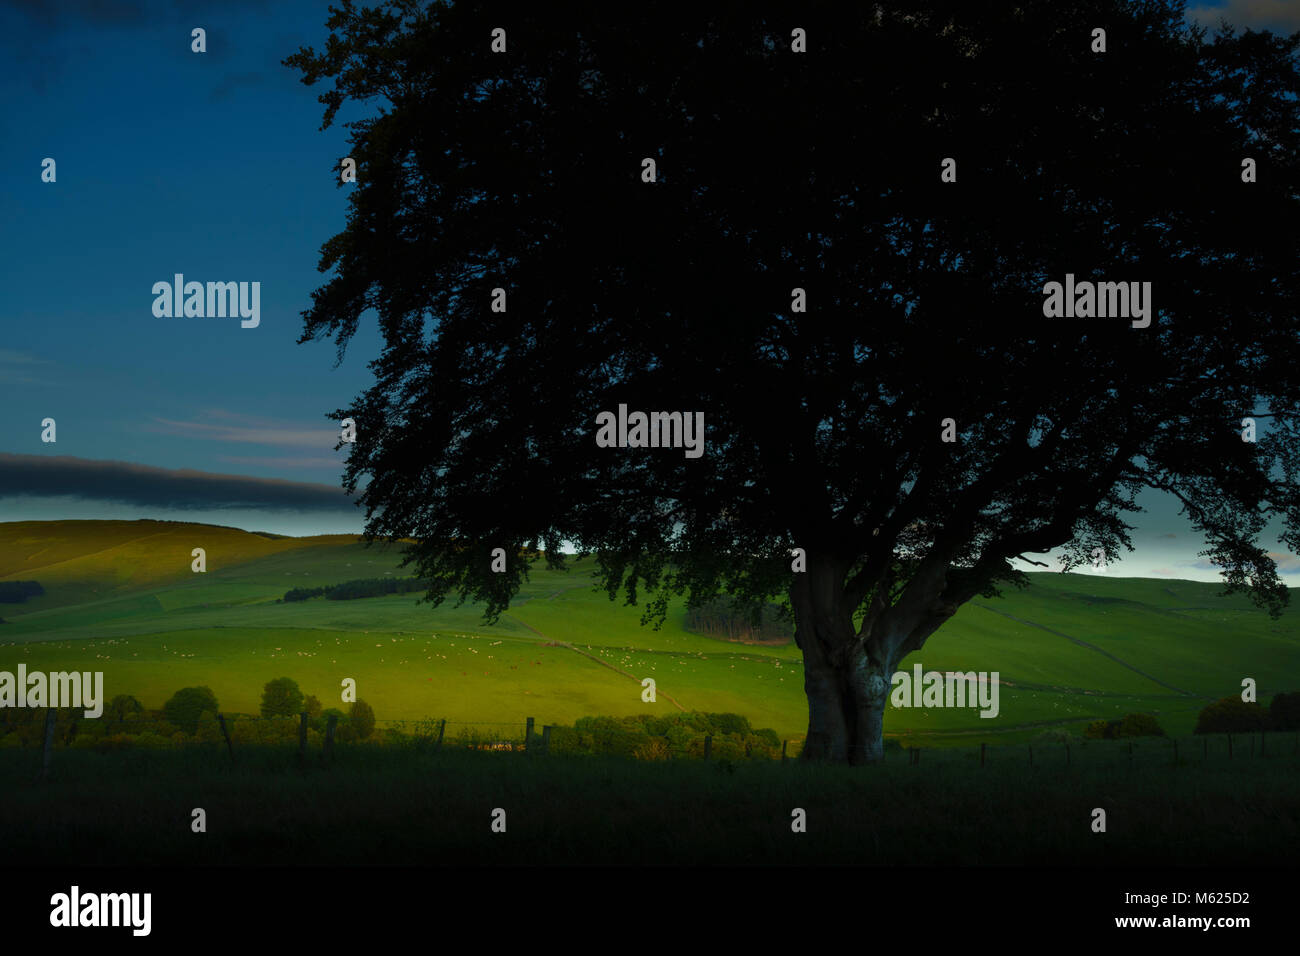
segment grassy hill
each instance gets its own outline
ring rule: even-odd
[[[647,708],[737,712],[794,739],[807,725],[800,655],[795,646],[745,646],[688,631],[681,601],[658,632],[639,624],[641,608],[626,607],[591,588],[591,563],[581,561],[568,574],[538,569],[496,625],[484,625],[479,606],[429,608],[411,594],[347,601],[278,602],[287,589],[406,574],[398,547],[366,547],[355,536],[278,537],[213,526],[160,521],[70,521],[0,523],[0,580],[36,579],[47,592],[22,604],[0,606],[0,669],[104,670],[107,694],[129,693],[155,708],[180,687],[206,683],[228,711],[256,713],[265,681],[287,675],[331,707],[343,678],[351,676],[382,721],[441,717],[466,724],[568,723],[584,714],[643,714]],[[887,715],[886,732],[931,743],[1012,742],[1056,726],[1079,731],[1086,720],[1152,710],[1170,732],[1188,733],[1206,700],[1239,692],[1244,676],[1257,680],[1261,697],[1300,687],[1300,603],[1276,623],[1242,597],[1220,598],[1218,584],[1040,573],[1028,589],[969,603],[901,669],[998,671],[1001,682],[999,717],[981,720],[975,710],[897,709]],[[655,677],[660,695],[653,705],[640,700],[642,677]],[[191,549],[206,549],[207,573],[191,572]]]

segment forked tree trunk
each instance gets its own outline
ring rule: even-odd
[[[855,764],[874,763],[883,759],[883,719],[888,700],[891,670],[883,662],[873,661],[860,649],[849,655],[849,659],[839,664],[808,659],[815,656],[805,651],[805,687],[809,708],[809,724],[803,754],[806,759]]]
[[[802,754],[803,759],[855,764],[874,763],[883,759],[883,717],[888,698],[893,663],[882,658],[871,642],[864,645],[853,629],[852,611],[839,604],[844,569],[830,564],[811,562],[807,572],[801,574],[791,594],[796,620],[796,641],[803,653],[809,712],[808,730]]]

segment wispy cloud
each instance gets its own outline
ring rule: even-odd
[[[46,364],[46,360],[41,359],[29,353],[8,349],[0,349],[0,363],[17,364]]]
[[[9,349],[0,349],[0,384],[16,385],[35,384],[49,384],[36,373],[40,366],[50,365],[50,363],[27,352]]]
[[[217,410],[209,410],[201,415],[199,421],[182,421],[160,418],[154,418],[154,424],[143,426],[150,431],[208,441],[244,443],[311,449],[318,452],[332,449],[338,441],[339,432],[326,425],[308,427],[301,423],[264,419]]]
[[[1288,574],[1300,573],[1300,557],[1283,552],[1266,552],[1268,556],[1274,560],[1277,565],[1279,573]],[[1206,557],[1193,561],[1183,563],[1179,566],[1201,570],[1220,572],[1221,568],[1212,564]]]
[[[260,456],[234,456],[220,455],[216,458],[223,463],[245,465],[286,468],[322,468],[339,469],[343,463],[340,459],[335,459],[320,457]]]
[[[324,484],[260,478],[187,470],[173,470],[126,462],[0,453],[0,496],[67,497],[141,505],[151,507],[190,510],[217,508],[272,509],[356,514],[356,505],[340,488]]]
[[[1268,552],[1268,556],[1274,560],[1277,564],[1280,572],[1289,574],[1300,573],[1300,557],[1283,552]]]

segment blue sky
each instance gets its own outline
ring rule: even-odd
[[[6,173],[0,201],[0,255],[6,277],[0,348],[0,521],[49,518],[168,518],[203,521],[290,534],[360,531],[363,517],[339,490],[344,452],[333,450],[338,430],[325,418],[370,384],[366,362],[380,353],[374,326],[362,327],[339,368],[332,342],[295,345],[311,292],[322,280],[316,269],[319,246],[342,227],[347,203],[334,171],[347,146],[339,124],[322,133],[318,89],[306,87],[279,61],[302,45],[322,46],[327,4],[294,0],[0,2],[0,166]],[[1195,552],[1202,547],[1168,499],[1152,494],[1137,537],[1138,551],[1108,573],[1208,579],[1218,576]],[[260,281],[262,319],[257,329],[241,329],[238,318],[155,319],[151,286],[179,272],[196,281]],[[1239,0],[1195,6],[1195,15],[1211,21],[1220,9],[1239,25],[1300,30],[1300,0]],[[42,443],[40,422],[49,416],[57,421],[57,444]],[[58,180],[53,186],[39,179],[44,157],[56,159]],[[207,30],[207,53],[190,52],[192,28]],[[1287,559],[1288,583],[1300,586],[1300,561]],[[258,500],[256,507],[225,507],[231,498]],[[68,483],[70,470],[83,476],[80,489]]]
[[[0,148],[3,169],[33,172],[8,176],[0,208],[0,251],[14,280],[6,283],[0,370],[5,426],[0,452],[138,463],[168,468],[338,485],[344,453],[333,451],[337,429],[324,417],[363,389],[380,343],[372,328],[364,331],[339,369],[331,343],[295,345],[311,290],[319,284],[318,249],[344,223],[345,197],[328,174],[346,150],[341,128],[321,133],[318,94],[278,61],[301,46],[323,43],[326,4],[301,2],[61,3],[0,7],[0,54],[4,56]],[[183,517],[291,531],[357,530],[361,519],[347,503],[330,511],[166,514],[155,506],[0,498],[0,520],[41,517]],[[257,329],[242,329],[238,319],[155,319],[150,288],[178,272],[198,281],[260,281],[262,319]],[[57,160],[57,184],[41,183],[38,164],[47,156]],[[190,30],[198,25],[207,30],[207,53],[192,54]],[[57,421],[57,444],[42,444],[39,423],[48,416]]]

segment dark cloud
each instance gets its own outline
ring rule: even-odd
[[[107,26],[139,23],[145,20],[146,14],[143,4],[135,0],[0,0],[0,8],[6,8],[23,14],[45,27],[57,27],[77,23]]]
[[[54,78],[61,78],[93,54],[86,46],[71,50],[70,45],[90,34],[97,43],[162,36],[158,49],[173,61],[191,56],[191,29],[200,25],[206,32],[206,59],[214,65],[228,62],[237,46],[261,38],[257,27],[269,11],[268,0],[173,0],[169,3],[139,0],[0,0],[0,56],[19,69],[8,80],[24,85],[37,94],[44,96]],[[310,22],[315,27],[324,22],[326,4],[321,4],[321,15]],[[278,53],[275,61],[297,48]],[[113,33],[112,40],[102,34]]]
[[[357,514],[356,504],[339,489],[330,485],[185,470],[173,470],[131,463],[64,457],[0,454],[0,496],[66,496],[152,507],[194,510],[209,508],[246,508]]]
[[[218,17],[227,11],[238,10],[258,11],[267,9],[267,0],[224,0],[218,3],[207,0],[173,0],[168,4],[138,0],[0,0],[0,8],[15,11],[48,28],[61,28],[90,25],[99,26],[130,25],[189,17]]]

